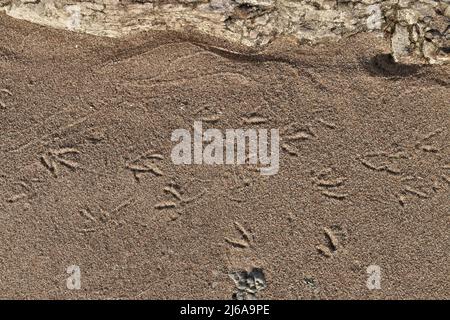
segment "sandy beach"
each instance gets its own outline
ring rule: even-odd
[[[121,39],[111,39],[55,30],[0,16],[0,299],[221,299],[244,298],[273,299],[450,299],[450,66],[410,66],[394,64],[384,40],[372,34],[361,34],[330,45],[307,46],[280,39],[259,51],[194,34],[151,32]],[[182,128],[192,130],[195,121],[202,121],[205,128],[277,128],[280,133],[279,173],[263,176],[255,165],[176,165],[171,161],[172,131]],[[82,286],[75,291],[67,288],[68,266],[79,266]],[[371,290],[367,286],[369,266],[378,266],[381,273],[381,289]],[[257,284],[248,289],[248,278]]]

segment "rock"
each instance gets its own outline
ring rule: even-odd
[[[422,63],[441,64],[450,62],[450,41],[447,36],[449,30],[450,20],[445,13],[449,6],[444,7],[446,1],[416,0],[401,0],[398,6],[394,6],[386,13],[387,22],[385,30],[391,42],[391,47],[393,56],[397,62],[408,64]]]
[[[285,0],[94,0],[87,1],[76,0],[0,0],[0,10],[13,17],[52,27],[102,36],[118,37],[141,31],[152,30],[172,30],[176,31],[193,30],[253,47],[262,46],[281,36],[294,38],[301,42],[307,42],[312,44],[329,42],[361,32],[374,32],[381,35],[385,35],[390,43],[394,59],[398,62],[409,64],[420,64],[424,63],[439,64],[448,63],[450,46],[449,40],[450,10],[449,0]]]
[[[233,295],[234,299],[239,300],[256,300],[259,292],[267,287],[265,276],[263,270],[259,268],[253,268],[250,272],[244,271],[235,272],[230,274],[230,277],[235,283],[237,291]]]

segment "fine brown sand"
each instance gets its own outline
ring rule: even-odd
[[[151,33],[121,40],[99,38],[39,27],[0,15],[0,298],[99,299],[109,298],[174,299],[231,299],[238,291],[229,274],[254,270],[264,283],[255,296],[260,299],[324,299],[347,298],[375,299],[450,298],[450,98],[448,66],[397,66],[388,59],[385,41],[370,35],[353,37],[333,45],[308,47],[282,40],[258,54],[217,41],[165,33]],[[263,177],[250,166],[175,166],[170,160],[172,131],[179,128],[191,129],[195,120],[211,121],[203,126],[218,128],[280,128],[282,140],[279,174]],[[67,266],[81,266],[81,290],[66,289]],[[381,290],[369,290],[366,285],[368,265],[381,267]],[[133,169],[147,161],[157,169],[140,173]],[[255,117],[266,122],[258,124],[246,123]],[[171,201],[174,208],[157,207]],[[288,140],[298,133],[300,140]],[[155,153],[163,158],[148,159]]]

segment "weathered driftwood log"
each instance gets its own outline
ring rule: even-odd
[[[92,0],[88,1],[74,0],[0,0],[0,11],[4,11],[10,16],[53,27],[104,36],[117,37],[144,30],[169,30],[180,31],[193,30],[251,46],[263,46],[279,36],[290,36],[302,42],[318,43],[328,42],[357,33],[366,32],[374,32],[385,35],[390,43],[393,56],[396,61],[404,63],[450,63],[450,0]]]

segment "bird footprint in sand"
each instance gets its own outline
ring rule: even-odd
[[[329,198],[340,200],[347,198],[348,194],[342,191],[344,185],[347,179],[344,177],[337,175],[332,168],[326,168],[318,173],[313,179],[313,183],[321,194]]]
[[[374,171],[381,172],[385,172],[394,175],[398,175],[402,173],[400,164],[402,159],[409,159],[410,157],[406,152],[398,151],[400,152],[388,153],[384,152],[374,153],[369,153],[359,158],[359,161],[367,168]]]
[[[203,196],[206,192],[206,189],[197,194],[191,197],[185,197],[179,185],[175,183],[171,183],[165,187],[164,186],[163,192],[169,196],[169,199],[158,202],[154,207],[155,209],[160,210],[173,209],[178,209],[186,205]],[[176,214],[170,213],[172,214],[171,219],[175,221],[182,212],[182,211],[177,210]]]
[[[239,223],[238,222],[234,222],[235,227],[236,229],[240,234],[240,239],[232,238],[225,237],[225,241],[233,247],[242,248],[249,248],[253,239],[252,235]]]
[[[329,228],[325,227],[323,230],[327,239],[328,244],[326,245],[320,245],[316,246],[316,248],[320,253],[326,257],[331,257],[335,255],[339,252],[345,252],[345,251],[340,241],[336,232],[341,232],[343,236],[344,234],[345,236],[345,232],[343,232],[341,227],[337,226],[333,226],[335,227]]]
[[[159,154],[149,154],[142,157],[127,164],[126,167],[127,169],[131,170],[137,182],[139,182],[143,174],[150,173],[156,176],[160,176],[164,175],[163,171],[157,166],[157,162],[163,160],[163,156]]]
[[[63,148],[56,150],[50,150],[41,156],[41,160],[43,164],[55,177],[59,176],[60,169],[60,165],[64,166],[70,169],[75,169],[80,167],[80,164],[68,158],[71,155],[75,155],[81,153],[77,149],[71,148]]]

